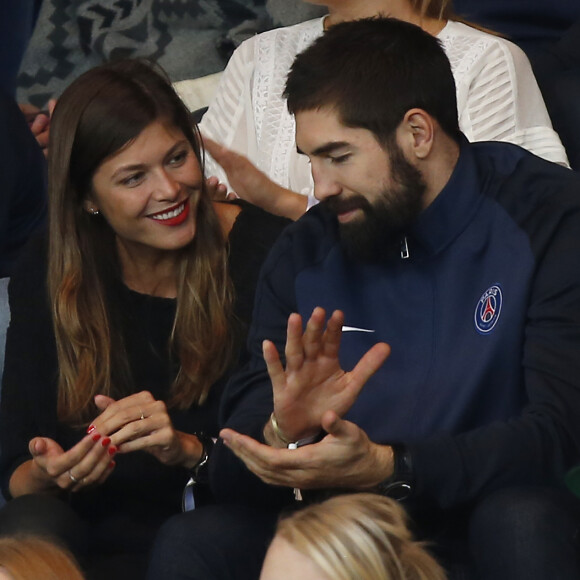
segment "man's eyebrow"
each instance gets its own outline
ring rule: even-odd
[[[338,149],[351,146],[351,144],[347,142],[343,141],[332,141],[334,142],[329,142],[315,149],[309,156],[320,156],[328,154]],[[296,151],[300,154],[305,154],[298,146]]]

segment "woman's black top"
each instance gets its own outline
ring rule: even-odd
[[[0,470],[4,496],[9,497],[8,486],[11,475],[18,466],[29,459],[28,443],[34,436],[54,438],[66,451],[85,435],[85,428],[75,429],[58,421],[56,412],[58,367],[55,340],[46,290],[47,240],[36,240],[29,247],[10,283],[11,323],[8,332],[0,412]],[[116,455],[116,467],[104,484],[92,490],[68,495],[78,513],[93,520],[126,513],[132,520],[160,521],[180,510],[182,492],[189,475],[183,467],[167,467],[145,451]],[[130,290],[119,281],[111,291],[120,316],[116,317],[126,349],[134,392],[148,390],[157,399],[166,400],[178,366],[171,358],[167,346],[175,314],[176,300],[140,294]],[[242,209],[236,220],[229,237],[229,267],[236,294],[235,313],[243,328],[239,334],[240,360],[244,358],[245,335],[250,320],[256,284],[260,267],[272,243],[288,221],[271,215],[249,204],[241,203]],[[219,399],[227,376],[213,386],[205,403],[185,411],[169,410],[175,429],[189,433],[202,431],[216,437]]]

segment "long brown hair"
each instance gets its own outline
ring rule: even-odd
[[[152,122],[161,120],[180,130],[191,144],[202,169],[201,141],[197,127],[191,124],[189,113],[162,72],[141,60],[126,60],[103,65],[86,72],[68,87],[59,100],[51,122],[49,168],[49,258],[48,281],[59,366],[58,389],[58,417],[65,422],[79,422],[90,418],[95,394],[122,396],[128,369],[123,341],[111,324],[112,306],[107,299],[108,283],[121,276],[114,232],[102,216],[91,216],[83,209],[83,202],[91,190],[94,173],[102,163],[130,143]],[[196,219],[196,234],[192,243],[182,250],[177,283],[177,308],[169,348],[179,358],[180,368],[171,389],[169,404],[183,409],[203,402],[211,385],[226,371],[231,355],[230,326],[232,295],[227,269],[226,242],[211,201],[204,187],[199,203]]]

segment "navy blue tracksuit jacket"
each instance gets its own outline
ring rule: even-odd
[[[367,264],[351,262],[340,247],[336,219],[319,205],[287,229],[275,245],[262,270],[249,340],[252,361],[230,384],[224,400],[223,419],[228,426],[258,438],[272,410],[272,392],[261,351],[262,339],[273,339],[282,355],[289,313],[300,312],[305,323],[316,305],[346,313],[340,355],[342,367],[348,371],[375,342],[384,341],[392,346],[392,356],[368,382],[346,418],[363,428],[372,440],[379,443],[403,442],[410,448],[414,463],[417,495],[445,508],[477,499],[482,494],[503,486],[523,484],[550,484],[560,481],[566,469],[577,460],[580,443],[580,179],[577,174],[542,160],[513,145],[498,143],[464,144],[452,177],[438,197],[421,215],[407,237],[409,258],[387,255],[382,263]],[[228,452],[218,450],[212,479],[218,498],[264,501],[268,493],[278,493],[259,485]]]

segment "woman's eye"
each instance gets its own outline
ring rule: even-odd
[[[187,157],[188,153],[189,152],[185,150],[179,152],[172,156],[169,160],[169,164],[173,166],[178,166],[184,163]]]
[[[139,173],[132,174],[124,178],[121,182],[124,186],[131,187],[133,187],[139,184],[143,181],[144,177],[144,173],[143,172],[139,172]]]

